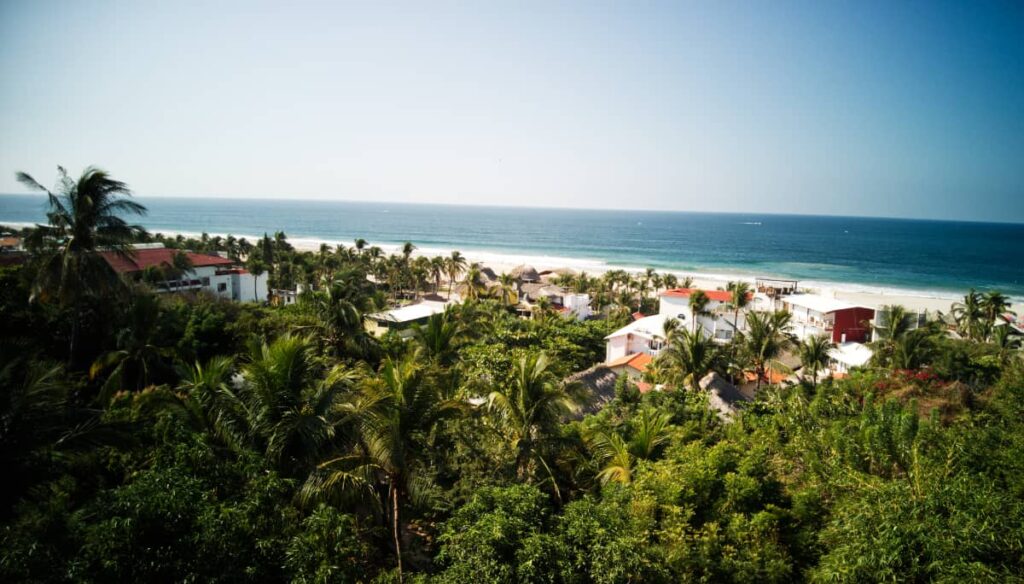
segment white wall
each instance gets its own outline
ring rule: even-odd
[[[606,347],[606,363],[627,355],[627,335],[622,335],[607,340]]]
[[[244,302],[266,302],[268,295],[268,273],[261,274],[258,278],[251,273],[247,272],[234,275],[235,297],[238,300]]]

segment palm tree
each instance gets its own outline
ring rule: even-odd
[[[89,378],[94,379],[103,371],[112,369],[100,392],[99,401],[105,404],[115,392],[124,389],[140,390],[150,383],[152,374],[171,354],[171,350],[163,346],[155,340],[161,312],[159,302],[155,296],[148,294],[138,294],[133,297],[127,309],[127,325],[116,333],[116,349],[103,354],[91,365]]]
[[[165,388],[139,394],[140,408],[144,413],[152,415],[165,413],[176,417],[195,432],[201,432],[233,451],[237,451],[248,443],[248,422],[246,404],[232,386],[231,377],[234,371],[234,364],[231,358],[223,356],[215,356],[204,364],[197,362],[181,369],[181,381],[174,392]]]
[[[1007,325],[995,326],[992,336],[992,341],[998,349],[998,355],[1002,363],[1007,363],[1012,355],[1019,352],[1024,344],[1024,339],[1021,334],[1011,327]]]
[[[443,399],[434,385],[412,355],[401,361],[386,358],[378,376],[364,380],[358,400],[345,408],[352,413],[358,436],[358,447],[355,454],[346,453],[326,460],[308,478],[300,493],[303,502],[321,498],[336,490],[359,490],[380,495],[381,506],[389,520],[398,567],[399,581],[403,579],[401,509],[408,499],[417,497],[429,480],[426,467],[430,448],[428,437],[443,420],[461,415],[466,410],[461,402]]]
[[[669,377],[675,385],[682,387],[688,384],[692,390],[696,392],[700,390],[699,382],[707,373],[718,368],[722,365],[722,355],[716,343],[699,332],[688,331],[684,329],[678,329],[669,339],[669,345],[659,356],[659,360],[664,363]]]
[[[515,302],[517,298],[517,291],[515,278],[511,274],[503,273],[499,276],[497,286],[493,287],[493,292],[504,306],[509,306]]]
[[[731,296],[729,304],[734,308],[734,319],[733,323],[734,329],[734,337],[741,330],[738,326],[738,315],[741,309],[745,308],[749,303],[751,296],[751,289],[749,283],[742,281],[728,282],[726,289],[730,292]]]
[[[559,433],[562,418],[577,409],[577,403],[571,393],[574,388],[560,384],[548,368],[549,362],[544,353],[532,352],[522,357],[514,366],[510,385],[493,390],[489,395],[487,404],[489,412],[495,417],[512,449],[516,452],[515,465],[517,477],[524,481],[535,473],[535,462],[549,469],[543,457],[543,450]]]
[[[267,265],[259,255],[252,255],[247,262],[247,269],[251,272],[254,277],[253,279],[254,283],[254,299],[258,301],[258,285],[259,277],[267,271]]]
[[[957,327],[960,333],[971,339],[977,339],[981,336],[983,325],[986,315],[985,305],[983,307],[983,297],[972,288],[964,297],[963,301],[955,303],[952,308],[952,313],[957,322]]]
[[[405,262],[408,263],[409,259],[412,254],[417,248],[412,242],[405,242],[402,247],[401,252]]]
[[[789,330],[790,313],[785,311],[765,312],[755,312],[748,313],[747,320],[747,331],[743,335],[741,344],[745,353],[754,367],[754,372],[756,376],[756,391],[760,390],[761,382],[768,370],[782,365],[775,362],[779,356],[793,345],[794,339]]]
[[[980,302],[986,318],[986,323],[987,333],[991,332],[1000,316],[1008,313],[1012,314],[1010,299],[998,291],[990,291],[985,294]]]
[[[672,289],[678,287],[678,277],[674,274],[671,273],[663,275],[662,282],[666,289]]]
[[[486,290],[480,264],[478,263],[472,263],[466,271],[466,275],[463,283],[465,287],[465,300],[478,300]]]
[[[361,238],[354,239],[354,246],[358,254],[361,254],[363,250],[367,247],[368,243],[365,239]]]
[[[446,258],[446,271],[450,280],[449,284],[448,297],[450,298],[453,290],[454,282],[465,269],[468,261],[462,255],[459,251],[456,250],[451,252],[450,257]]]
[[[590,446],[596,457],[604,466],[597,476],[602,483],[615,482],[626,484],[631,482],[633,467],[637,459],[652,460],[660,447],[668,441],[671,429],[670,425],[671,415],[651,408],[644,408],[632,419],[630,440],[624,440],[618,432],[602,431],[594,433],[589,440]]]
[[[692,315],[692,322],[693,332],[696,332],[698,320],[699,317],[708,314],[706,310],[710,300],[704,291],[700,290],[693,290],[689,297],[689,305]]]
[[[801,342],[797,348],[803,371],[810,369],[811,373],[811,377],[812,387],[816,388],[818,372],[820,368],[827,366],[830,357],[829,353],[835,346],[829,337],[822,335],[810,337]]]
[[[298,475],[305,465],[317,457],[334,436],[335,424],[333,413],[342,391],[349,388],[356,378],[354,373],[339,365],[324,373],[315,357],[310,339],[300,336],[283,335],[271,343],[253,347],[250,362],[241,369],[245,382],[249,430],[268,460],[288,476]]]
[[[897,343],[909,333],[914,325],[914,316],[908,312],[906,308],[901,305],[887,305],[881,307],[877,312],[873,328],[875,339],[872,344],[874,351],[872,360],[876,365],[887,366],[895,352]]]
[[[464,334],[464,330],[460,321],[455,315],[454,311],[450,307],[442,313],[433,315],[427,320],[426,325],[413,325],[413,338],[421,351],[431,361],[443,367],[448,367],[454,364],[458,358],[458,353]]]
[[[69,363],[74,360],[81,318],[81,299],[87,296],[106,292],[118,286],[120,281],[106,261],[97,251],[108,250],[125,256],[131,252],[130,244],[149,234],[140,226],[128,224],[121,216],[125,214],[145,215],[145,207],[129,199],[132,194],[127,185],[110,177],[106,172],[95,167],[88,167],[77,180],[73,180],[63,167],[58,167],[58,188],[53,193],[23,171],[16,174],[17,179],[30,189],[45,192],[48,196],[48,225],[38,225],[33,235],[34,243],[41,249],[47,249],[40,259],[40,265],[31,297],[41,300],[56,298],[61,306],[71,309],[72,328],[69,340]]]
[[[438,256],[434,256],[430,258],[429,272],[434,284],[434,294],[438,294],[440,282],[442,278],[446,273],[446,267],[445,258]]]

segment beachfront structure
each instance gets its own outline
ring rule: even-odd
[[[443,313],[450,304],[442,301],[425,300],[417,303],[367,315],[364,320],[364,326],[366,330],[375,336],[381,336],[390,331],[398,331],[404,336],[411,336],[411,327],[415,324],[425,324],[430,317],[436,314]]]
[[[866,366],[873,355],[873,351],[865,345],[857,342],[844,342],[837,345],[829,351],[829,368],[832,372],[840,374],[846,374],[853,368]]]
[[[689,299],[698,289],[677,288],[663,291],[660,295],[658,314],[649,316],[635,315],[634,321],[606,337],[606,364],[626,356],[635,354],[658,355],[665,345],[665,322],[671,318],[677,320],[678,326],[692,330],[699,330],[707,337],[723,343],[732,339],[735,331],[733,320],[738,320],[739,331],[745,328],[745,313],[741,310],[738,315],[731,305],[731,292],[719,290],[702,290],[709,300],[703,314],[696,315],[696,326],[693,311],[689,305]]]
[[[801,340],[816,336],[826,336],[834,343],[856,342],[861,343],[868,341],[870,334],[870,321],[875,317],[875,309],[853,305],[837,299],[815,294],[792,294],[777,299],[778,307],[792,314],[791,331]]]
[[[606,343],[606,364],[616,362],[620,359],[631,355],[642,354],[657,356],[666,344],[665,338],[664,325],[668,315],[658,314],[637,319],[605,337]]]
[[[539,282],[521,283],[518,288],[520,304],[517,311],[524,316],[531,316],[534,310],[542,299],[546,299],[552,309],[566,317],[581,321],[591,317],[590,300],[589,294],[571,292],[560,286]]]
[[[221,298],[242,302],[264,302],[268,295],[266,274],[256,276],[238,265],[235,260],[219,256],[166,248],[159,244],[144,244],[135,246],[130,251],[124,254],[113,251],[98,252],[117,273],[129,277],[151,281],[155,290],[161,293],[188,292],[206,292]],[[182,265],[189,265],[187,269],[175,268]]]
[[[699,289],[683,288],[664,290],[660,295],[659,314],[663,316],[677,319],[681,327],[702,331],[704,335],[719,342],[731,341],[737,331],[742,331],[745,327],[745,314],[742,310],[737,314],[731,304],[732,293],[724,290],[702,290],[709,300],[702,314],[695,314],[690,306],[690,299]],[[754,299],[752,294],[749,299]]]
[[[786,295],[795,294],[798,290],[798,281],[794,280],[767,278],[756,278],[754,288],[759,294],[763,294],[769,298],[775,298]]]

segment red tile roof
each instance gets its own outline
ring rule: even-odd
[[[632,318],[635,322],[635,320],[639,320],[645,317],[645,315],[641,312],[638,311],[631,314]]]
[[[732,296],[731,292],[724,290],[702,290],[710,300],[726,303],[731,301]],[[692,288],[678,288],[674,289],[669,289],[662,292],[661,296],[689,298],[692,294],[699,290]]]
[[[112,251],[100,252],[103,257],[114,270],[120,273],[128,273],[142,271],[151,266],[172,265],[175,253],[184,253],[192,263],[193,267],[214,266],[231,266],[235,264],[233,260],[212,255],[202,254],[166,248],[132,250],[127,256],[120,255]]]
[[[606,364],[607,367],[611,368],[623,366],[628,366],[638,371],[643,372],[646,368],[653,360],[651,356],[643,353],[636,353],[623,356]]]
[[[639,381],[635,383],[638,390],[641,394],[646,394],[653,390],[653,385],[642,381]]]

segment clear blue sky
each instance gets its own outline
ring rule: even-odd
[[[1024,221],[1024,3],[848,2],[559,3],[429,2],[356,4],[289,2],[7,2],[0,3],[0,192],[24,192],[12,175],[24,169],[49,184],[59,163],[75,171],[95,162],[149,195],[288,197],[487,204],[875,215]]]

